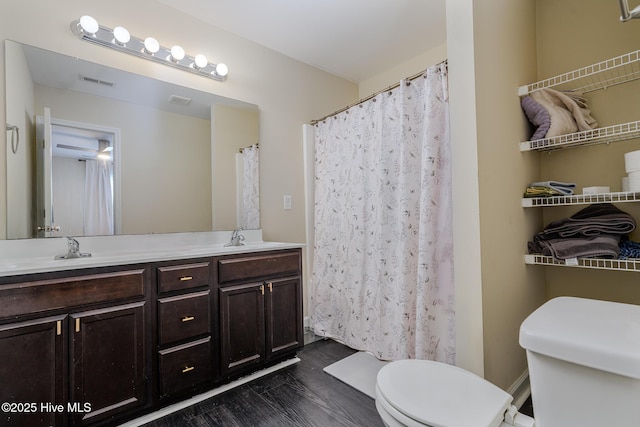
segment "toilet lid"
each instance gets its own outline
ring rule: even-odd
[[[426,360],[402,360],[387,364],[378,372],[377,383],[380,394],[388,403],[404,415],[421,423],[434,427],[498,427],[503,420],[504,413],[511,403],[512,397],[504,391],[478,376],[455,366]]]

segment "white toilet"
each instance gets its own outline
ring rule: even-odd
[[[547,302],[528,317],[520,327],[520,345],[526,350],[535,416],[535,420],[516,411],[510,395],[482,378],[457,367],[438,362],[422,360],[401,360],[387,364],[378,373],[376,385],[376,407],[386,426],[455,427],[626,427],[640,425],[640,306],[570,297],[560,297]]]

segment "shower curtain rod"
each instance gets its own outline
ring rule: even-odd
[[[239,150],[240,153],[243,153],[244,150],[252,147],[255,146],[256,149],[259,149],[259,143],[257,143],[247,147],[241,148]]]
[[[314,125],[326,119],[337,115],[355,106],[363,103],[375,97],[380,94],[394,89],[400,86],[401,81],[394,84],[384,89],[374,93],[362,99],[343,108],[321,118],[322,119],[312,120],[310,125]],[[411,81],[423,75],[426,71],[426,69],[402,80],[403,81]],[[448,59],[441,62],[434,65],[447,64]]]

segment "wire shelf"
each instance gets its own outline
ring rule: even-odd
[[[640,121],[636,121],[574,133],[554,137],[522,142],[520,144],[520,151],[550,151],[559,149],[615,142],[638,138],[640,138]]]
[[[640,49],[617,57],[584,67],[579,69],[530,84],[519,87],[518,92],[519,96],[524,96],[534,91],[546,88],[553,88],[560,91],[567,90],[572,90],[586,93],[620,84],[640,78]]]
[[[602,203],[613,203],[636,202],[640,201],[640,192],[613,192],[611,193],[604,193],[589,195],[577,195],[557,196],[533,198],[522,198],[522,207],[528,207],[560,206],[573,205],[593,204]]]
[[[549,256],[534,254],[528,254],[524,256],[525,264],[534,265],[560,266],[595,269],[623,271],[640,272],[640,258],[618,259],[581,258],[576,260],[559,260]]]

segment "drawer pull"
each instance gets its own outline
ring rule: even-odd
[[[193,316],[186,316],[182,318],[182,322],[186,322],[194,320],[196,318]]]
[[[58,335],[58,336],[62,334],[62,321],[58,320],[56,323],[56,335]]]
[[[75,331],[76,333],[80,332],[80,318],[76,318],[75,321]]]
[[[195,367],[191,366],[189,367],[185,367],[182,371],[182,373],[186,373],[191,371],[195,369]]]
[[[188,281],[193,279],[193,277],[191,276],[184,276],[180,278],[180,281]]]

